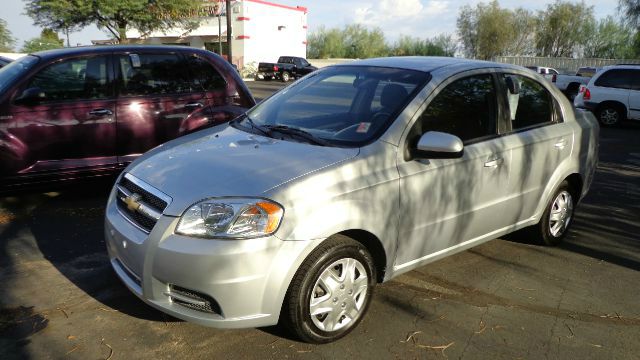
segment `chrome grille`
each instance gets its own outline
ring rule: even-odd
[[[171,198],[154,188],[129,174],[125,174],[121,180],[117,185],[117,205],[121,214],[134,225],[146,233],[150,232],[171,200]]]

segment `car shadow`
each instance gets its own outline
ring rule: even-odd
[[[640,128],[637,123],[615,128],[603,128],[601,132],[600,159],[593,183],[588,194],[577,206],[573,224],[559,248],[630,269],[640,271],[640,200],[640,147],[634,139]],[[527,228],[503,237],[502,239],[519,243],[532,244],[527,238]]]
[[[6,245],[22,228],[31,232],[36,246],[46,260],[67,279],[88,295],[106,307],[134,317],[150,321],[167,322],[179,321],[147,305],[130,292],[119,280],[112,268],[106,250],[104,235],[104,217],[106,203],[114,178],[87,181],[78,185],[47,189],[46,192],[21,192],[15,196],[0,198],[0,208],[10,214],[17,214],[11,222],[12,229],[6,229],[0,235],[0,245]],[[11,267],[10,258],[5,250],[1,262]],[[47,289],[55,296],[55,289]],[[11,272],[11,268],[6,269]]]

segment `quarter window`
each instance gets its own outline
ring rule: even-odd
[[[594,86],[614,88],[629,89],[631,86],[631,71],[629,70],[616,69],[607,71],[600,76],[595,82]]]
[[[101,99],[107,98],[111,96],[111,88],[108,81],[106,57],[102,57],[81,58],[73,59],[52,64],[41,71],[33,77],[27,88],[40,88],[45,95],[45,101],[59,101]]]
[[[149,95],[175,94],[191,92],[193,85],[187,72],[186,60],[184,60],[176,54],[130,54],[119,57],[119,65],[121,74],[120,85],[120,95],[128,96]]]
[[[421,116],[419,124],[422,128],[420,134],[430,131],[438,131],[455,135],[465,142],[475,141],[496,134],[496,100],[494,83],[491,75],[487,74],[464,78],[451,83],[436,96]]]
[[[541,84],[534,80],[527,77],[516,75],[503,75],[502,80],[507,90],[507,101],[512,130],[517,130],[539,125],[553,122],[553,110],[554,108],[552,95]]]

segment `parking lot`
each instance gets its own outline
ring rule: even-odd
[[[47,192],[30,192],[0,199],[0,322],[0,358],[143,359],[185,358],[310,359],[376,358],[525,359],[636,359],[640,353],[640,290],[640,159],[639,126],[628,125],[617,129],[602,129],[599,168],[590,193],[577,210],[575,223],[564,244],[554,249],[524,242],[518,234],[495,240],[408,273],[378,287],[368,314],[352,334],[332,344],[316,346],[297,342],[277,328],[234,330],[216,330],[176,320],[142,303],[122,285],[110,267],[103,239],[104,206],[113,178]],[[284,85],[279,82],[247,82],[258,101]]]

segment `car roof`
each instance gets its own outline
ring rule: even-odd
[[[354,61],[346,63],[342,63],[332,66],[371,66],[396,68],[426,72],[432,72],[438,69],[449,67],[456,67],[456,70],[460,70],[484,68],[523,69],[522,67],[508,64],[459,58],[447,57],[411,56],[405,56],[403,57],[394,57],[374,58]]]
[[[148,51],[173,52],[189,50],[190,51],[195,51],[202,52],[206,50],[196,48],[183,46],[159,45],[98,45],[100,46],[73,47],[50,50],[42,51],[30,54],[44,59],[64,57],[87,54],[94,54],[109,53],[114,51],[125,52]]]

